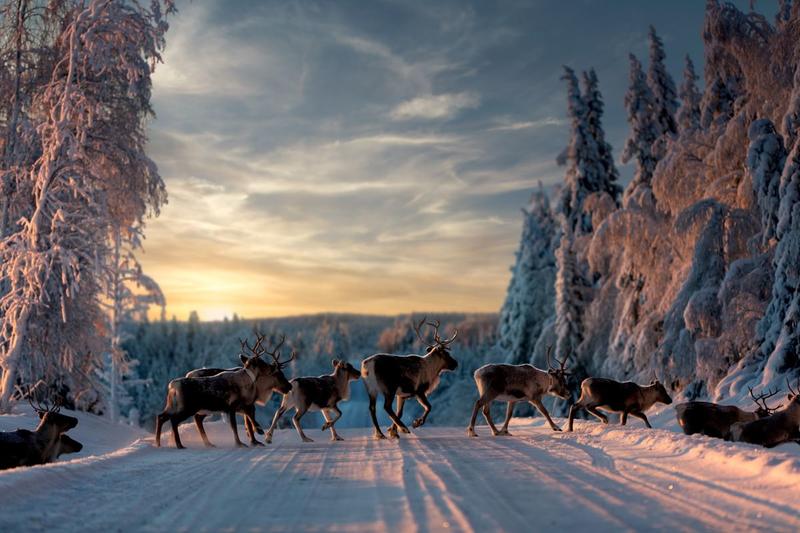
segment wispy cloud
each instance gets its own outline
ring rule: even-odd
[[[504,122],[488,129],[490,131],[515,131],[552,126],[563,126],[568,123],[566,119],[564,119],[553,117],[546,117],[542,119],[527,121],[516,121]]]
[[[435,119],[450,118],[467,109],[477,108],[480,103],[480,98],[477,94],[468,92],[448,93],[432,95],[422,95],[401,103],[394,108],[389,115],[395,120],[424,119]]]

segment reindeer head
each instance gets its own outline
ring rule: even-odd
[[[570,398],[571,394],[568,386],[567,379],[569,373],[566,368],[567,357],[562,360],[556,359],[560,366],[556,367],[551,363],[551,358],[552,346],[548,346],[546,353],[547,357],[548,373],[551,378],[549,387],[547,392],[566,400]]]
[[[34,405],[31,395],[29,390],[28,397],[28,401],[31,406],[36,412],[40,420],[39,426],[50,425],[55,427],[59,434],[67,431],[77,426],[78,422],[77,418],[59,413],[61,404],[57,403],[53,406],[38,402]]]
[[[252,349],[246,340],[240,340],[242,350],[240,357],[244,368],[254,373],[257,386],[259,390],[259,402],[265,402],[270,392],[275,391],[281,394],[287,394],[292,390],[292,386],[282,371],[296,356],[296,352],[292,351],[290,358],[285,361],[280,361],[280,347],[285,343],[285,334],[281,339],[279,343],[269,352],[262,346],[265,336],[256,332],[257,340]],[[262,357],[265,353],[272,358],[273,362],[267,362]]]
[[[649,386],[655,390],[657,394],[656,401],[668,405],[672,403],[672,399],[663,384],[657,379],[653,379]]]
[[[766,400],[780,392],[780,390],[770,391],[756,395],[751,387],[748,387],[749,393],[752,400],[756,403],[757,407],[756,411],[755,411],[757,418],[764,418],[771,415],[781,407],[781,405],[775,408],[770,408],[768,405]],[[789,395],[789,399],[791,400],[791,395]]]
[[[414,323],[414,330],[417,336],[422,343],[427,345],[426,351],[426,355],[442,358],[444,365],[444,370],[454,371],[458,366],[458,362],[451,356],[449,346],[456,338],[459,331],[455,330],[452,336],[448,339],[441,339],[438,334],[440,323],[438,320],[430,323],[425,316],[418,324]],[[432,344],[425,340],[420,333],[420,329],[424,324],[434,329],[434,339]]]
[[[344,372],[347,376],[348,381],[352,380],[356,380],[360,378],[361,374],[359,370],[354,367],[348,362],[341,359],[332,359],[332,365],[335,373],[340,372]]]

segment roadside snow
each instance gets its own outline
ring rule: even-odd
[[[192,425],[181,426],[188,450],[180,451],[171,447],[156,449],[145,432],[80,413],[81,423],[72,435],[86,446],[75,459],[38,467],[0,472],[0,532],[46,529],[52,531],[219,531],[521,531],[590,528],[594,531],[627,530],[730,530],[795,531],[800,530],[800,447],[793,444],[769,450],[696,436],[689,437],[664,429],[647,430],[634,423],[625,427],[578,420],[574,434],[552,432],[542,425],[542,418],[513,420],[513,437],[491,438],[486,427],[478,427],[479,439],[467,439],[464,428],[423,428],[401,441],[373,441],[368,429],[342,429],[345,442],[329,443],[328,434],[311,427],[306,430],[318,442],[302,444],[293,429],[277,431],[274,444],[266,448],[234,449],[227,423],[208,423],[209,435],[218,448],[204,449]],[[0,416],[0,428],[30,427],[31,415]],[[670,408],[653,418],[667,426]]]

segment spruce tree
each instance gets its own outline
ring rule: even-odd
[[[677,117],[677,121],[680,131],[685,132],[696,130],[700,127],[701,121],[701,114],[700,105],[702,96],[698,90],[696,84],[698,77],[695,71],[693,63],[688,53],[685,59],[685,65],[683,81],[679,94],[681,101],[681,105],[678,111]]]
[[[624,100],[628,115],[628,121],[631,127],[631,131],[626,141],[622,155],[622,161],[626,163],[635,158],[637,165],[636,172],[633,180],[628,187],[628,191],[632,191],[637,185],[642,184],[649,186],[658,160],[653,151],[653,146],[660,134],[660,129],[654,119],[653,111],[655,107],[653,94],[647,82],[640,62],[636,56],[631,53],[630,58],[630,84]]]

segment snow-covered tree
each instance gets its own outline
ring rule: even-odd
[[[622,189],[618,182],[619,176],[614,160],[611,146],[605,139],[605,134],[602,124],[602,118],[604,110],[604,103],[600,92],[598,79],[594,68],[583,72],[583,99],[585,103],[586,123],[589,133],[593,139],[597,152],[597,162],[600,168],[596,181],[591,188],[592,192],[606,192],[618,206]]]
[[[112,421],[117,421],[120,410],[129,400],[126,386],[131,384],[132,370],[138,362],[129,358],[123,347],[125,336],[123,323],[146,320],[148,311],[152,305],[160,306],[163,314],[165,303],[164,295],[156,282],[144,273],[134,253],[140,246],[140,237],[137,232],[125,233],[119,228],[114,228],[112,238],[112,245],[107,272],[104,303],[108,314],[110,344],[108,355],[104,361],[105,371],[101,375],[107,387],[109,412]]]
[[[758,329],[760,343],[759,353],[766,358],[764,372],[763,383],[779,381],[775,379],[790,368],[800,368],[800,142],[796,142],[788,158],[781,178],[780,189],[780,202],[776,232],[778,241],[773,261],[775,272],[770,302]]]
[[[783,118],[782,129],[787,143],[790,147],[798,137],[798,132],[800,129],[800,65],[796,65],[795,69],[792,92],[789,98],[789,105]]]
[[[585,296],[586,286],[583,278],[579,271],[574,249],[575,245],[574,235],[569,224],[562,224],[563,232],[560,243],[555,254],[557,268],[555,288],[555,308],[556,312],[555,329],[557,339],[555,353],[558,358],[574,357],[583,339],[583,315],[586,302]]]
[[[554,249],[559,228],[551,209],[549,200],[540,183],[539,188],[533,195],[527,208],[523,209],[523,229],[521,239],[505,301],[500,311],[499,322],[500,347],[506,355],[506,362],[516,364],[530,361],[534,345],[540,334],[544,323],[554,312],[554,298],[555,264]]]
[[[762,239],[762,244],[767,245],[775,236],[780,202],[779,189],[781,181],[781,176],[786,160],[787,154],[781,137],[776,131],[771,121],[767,119],[761,119],[753,122],[750,127],[748,135],[750,142],[747,159],[747,165],[751,176],[755,196],[761,213]]]
[[[629,87],[624,100],[631,131],[626,141],[622,155],[622,160],[625,164],[635,158],[637,166],[635,175],[626,192],[633,191],[635,187],[641,184],[649,186],[651,182],[653,174],[658,158],[653,151],[654,144],[660,136],[661,130],[654,116],[655,104],[653,94],[647,82],[641,63],[635,55],[630,54],[630,78]]]
[[[581,93],[577,77],[572,69],[565,66],[563,78],[567,83],[568,116],[570,120],[570,138],[567,148],[558,159],[559,164],[567,164],[567,169],[558,207],[558,211],[579,235],[592,232],[592,215],[584,204],[588,196],[597,192],[605,192],[616,202],[619,194],[618,177],[611,152],[611,147],[605,141],[601,120],[603,109],[602,99],[597,86],[597,76],[592,72],[584,73],[585,94]]]
[[[694,65],[688,53],[685,58],[685,67],[683,75],[683,81],[680,89],[679,96],[681,100],[681,104],[677,116],[677,123],[680,131],[692,131],[700,128],[701,118],[701,114],[700,105],[702,96],[697,88],[696,82],[699,78],[695,72]]]
[[[40,111],[44,121],[36,127],[40,138],[40,155],[25,173],[30,185],[29,193],[17,199],[30,203],[30,214],[21,218],[19,227],[2,241],[0,275],[7,283],[8,291],[0,301],[0,365],[3,371],[0,393],[0,409],[7,409],[18,378],[24,382],[76,378],[68,384],[75,389],[93,385],[86,382],[87,367],[99,363],[103,349],[102,307],[103,279],[107,271],[110,236],[114,227],[139,225],[148,213],[156,212],[165,198],[164,187],[153,162],[145,155],[144,120],[150,112],[150,74],[164,44],[163,36],[167,26],[163,18],[162,4],[154,1],[148,10],[138,4],[112,0],[68,1],[62,25],[53,45],[54,64],[49,81],[33,98],[34,106]]]
[[[675,119],[678,104],[675,83],[667,71],[664,63],[665,55],[662,41],[656,32],[654,27],[650,25],[649,32],[650,47],[649,52],[649,66],[647,74],[647,81],[653,96],[653,106],[652,110],[653,120],[658,131],[658,137],[652,150],[657,159],[661,159],[664,155],[666,150],[666,140],[673,137],[677,132],[677,125]]]

